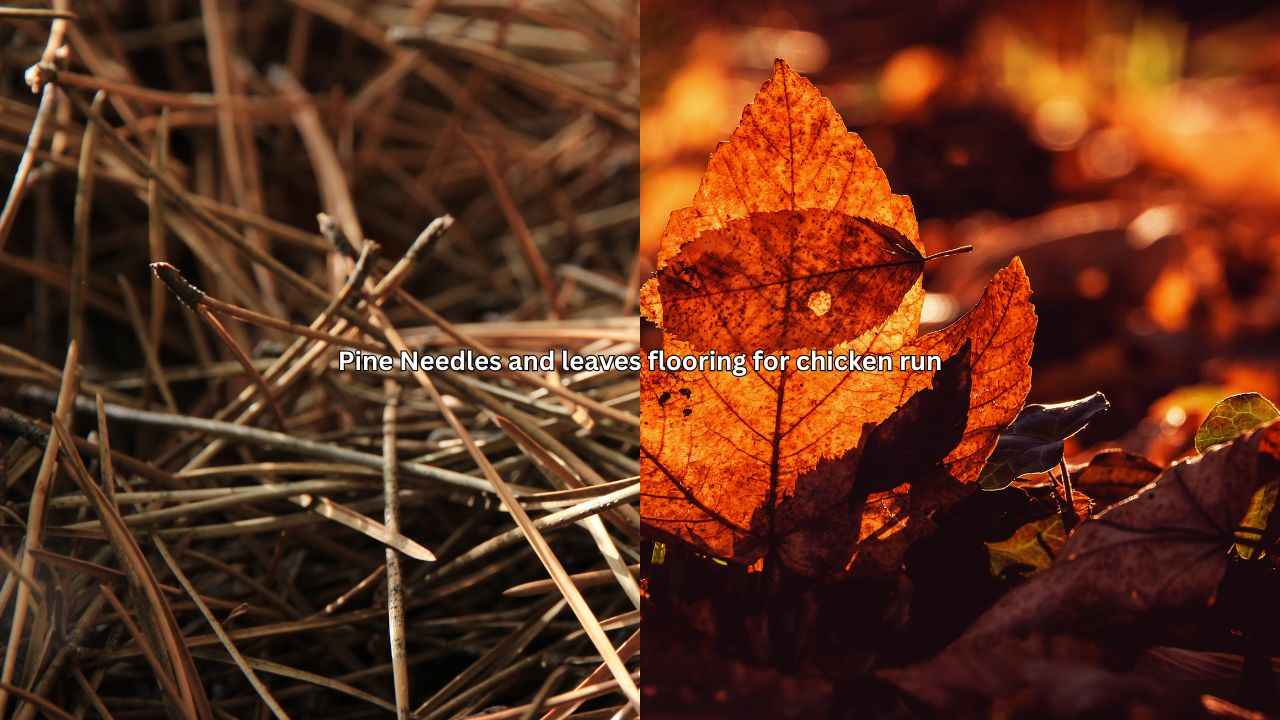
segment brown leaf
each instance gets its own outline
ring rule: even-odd
[[[964,438],[971,392],[971,343],[966,340],[958,352],[949,357],[932,379],[932,386],[915,394],[885,421],[871,428],[867,435],[858,466],[859,488],[862,493],[887,490],[912,481],[926,474],[939,464]]]
[[[1156,479],[1160,473],[1160,467],[1140,455],[1117,449],[1101,451],[1091,459],[1084,469],[1073,474],[1073,485],[1098,501],[1101,505],[1106,506],[1124,499]]]
[[[990,715],[1045,718],[1194,716],[1197,696],[1181,687],[1171,687],[1154,677],[1118,672],[1106,666],[1104,650],[1072,636],[1036,636],[1022,637],[994,636],[982,644],[970,644],[945,653],[928,662],[899,670],[880,671],[880,676],[934,708],[945,711],[947,717],[985,717]]]
[[[1193,610],[1211,604],[1227,567],[1234,532],[1256,489],[1280,476],[1280,422],[1274,422],[1229,444],[1216,447],[1201,457],[1179,462],[1163,472],[1153,486],[1076,527],[1051,567],[1008,594],[978,619],[958,644],[998,634],[1059,631],[1090,632],[1135,622],[1153,611]]]
[[[1185,654],[1171,659],[1183,667],[1177,684],[1169,685],[1171,667],[1119,675],[1086,639],[1107,637],[1108,631],[1126,630],[1171,612],[1195,611],[1213,603],[1227,567],[1234,531],[1257,489],[1280,478],[1280,424],[1279,420],[1192,459],[1174,464],[1141,492],[1076,527],[1049,567],[1006,595],[976,621],[966,633],[931,660],[899,670],[880,671],[880,676],[934,707],[955,714],[1017,704],[1018,714],[1035,717],[1085,717],[1144,707],[1147,713],[1195,715],[1193,701],[1209,687],[1203,666],[1189,675]]]

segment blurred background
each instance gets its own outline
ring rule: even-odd
[[[778,56],[814,81],[872,149],[895,191],[912,196],[929,252],[970,243],[977,251],[928,266],[925,329],[946,325],[971,306],[994,271],[1018,254],[1031,276],[1039,320],[1031,401],[1056,402],[1103,390],[1113,409],[1074,441],[1073,453],[1099,446],[1122,446],[1162,463],[1186,453],[1201,416],[1225,394],[1253,390],[1280,401],[1280,70],[1280,8],[1267,3],[963,2],[705,2],[642,0],[641,169],[641,263],[652,262],[668,213],[689,203],[714,145],[729,135]]]

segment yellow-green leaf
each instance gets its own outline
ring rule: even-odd
[[[1266,531],[1267,521],[1280,495],[1280,481],[1271,481],[1257,489],[1251,499],[1250,505],[1235,535],[1239,541],[1234,546],[1234,552],[1243,559],[1248,560],[1253,558],[1258,551],[1257,543]]]
[[[1280,413],[1274,404],[1256,392],[1248,392],[1227,397],[1214,406],[1197,431],[1195,438],[1195,446],[1198,452],[1202,453],[1210,446],[1227,442],[1270,421],[1280,417]]]
[[[660,541],[654,543],[651,554],[651,564],[658,565],[664,564],[666,555],[666,544]]]
[[[1256,392],[1248,392],[1227,397],[1214,406],[1201,425],[1195,436],[1195,444],[1197,451],[1202,453],[1211,446],[1229,441],[1268,422],[1280,417],[1280,413],[1274,404]],[[1280,482],[1272,481],[1258,488],[1251,499],[1250,505],[1236,534],[1241,541],[1234,544],[1234,552],[1245,560],[1253,558],[1257,552],[1256,542],[1266,530],[1267,520],[1275,506],[1280,492]]]
[[[1030,568],[1029,574],[1045,569],[1051,564],[1059,549],[1065,544],[1067,537],[1060,515],[1053,515],[1027,523],[1018,529],[1012,536],[1005,540],[986,544],[989,555],[991,573],[996,576],[1003,574],[1007,569],[1023,566]]]

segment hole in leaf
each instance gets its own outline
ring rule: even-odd
[[[832,304],[832,299],[830,294],[825,291],[815,291],[808,297],[806,305],[816,316],[821,317],[828,313]]]

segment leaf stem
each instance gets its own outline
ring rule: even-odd
[[[1059,459],[1059,469],[1061,476],[1065,501],[1062,511],[1062,516],[1064,528],[1069,531],[1079,522],[1079,518],[1076,512],[1074,505],[1073,489],[1070,476],[1065,459],[1065,457]]]
[[[926,256],[922,259],[923,262],[957,255],[966,254],[974,250],[974,246],[970,244],[964,245],[937,252]]]

